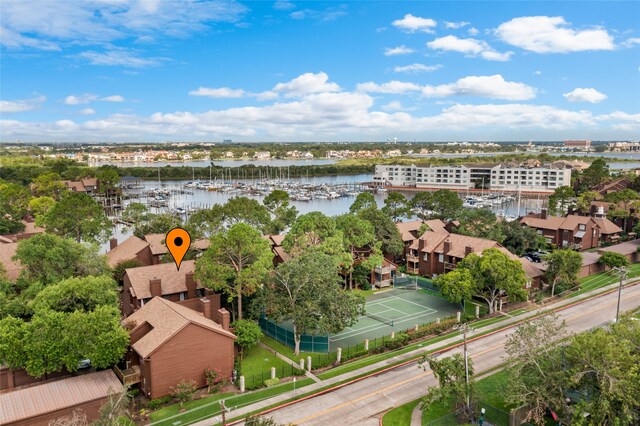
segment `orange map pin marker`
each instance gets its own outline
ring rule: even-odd
[[[178,270],[179,270],[181,262],[190,246],[191,238],[188,232],[181,228],[174,228],[168,232],[165,239],[165,243],[175,262]]]

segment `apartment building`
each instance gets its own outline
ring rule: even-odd
[[[376,165],[373,181],[376,185],[385,186],[426,188],[447,189],[457,189],[462,190],[477,187],[481,187],[485,189],[535,191],[551,192],[561,186],[568,186],[571,182],[571,168],[554,165],[543,165],[537,161],[528,161],[523,163],[493,164],[472,164],[439,166],[393,165]]]

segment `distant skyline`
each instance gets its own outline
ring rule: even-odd
[[[640,2],[313,2],[159,1],[155,0],[35,1],[0,0],[0,141],[156,142],[165,141],[346,141],[383,141],[389,138],[408,141],[487,140],[507,141],[581,139],[608,140],[640,138]]]

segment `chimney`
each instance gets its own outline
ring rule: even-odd
[[[540,218],[544,220],[545,219],[547,219],[547,209],[541,209]]]
[[[593,216],[596,214],[597,210],[597,206],[592,204],[590,206],[590,215]]]
[[[191,299],[195,297],[196,288],[196,284],[194,278],[194,273],[195,272],[191,271],[185,274],[185,281],[187,292],[187,299]]]
[[[419,237],[418,244],[418,250],[420,254],[426,243],[426,239],[420,238]]]
[[[575,209],[571,206],[569,207],[568,208],[567,214],[570,215],[574,215],[575,211]]]
[[[161,280],[160,278],[154,278],[149,280],[149,287],[152,298],[153,297],[162,295]]]
[[[118,244],[118,242],[117,238],[111,238],[109,242],[110,248],[110,250],[112,250],[116,248]]]
[[[220,324],[224,330],[229,330],[230,326],[230,314],[226,309],[222,308],[218,310],[218,312],[220,320]]]
[[[207,298],[201,298],[200,301],[200,309],[204,316],[205,317],[213,320],[212,315],[211,305],[211,301]]]
[[[452,249],[452,244],[450,240],[448,238],[444,243],[444,248],[443,253],[446,254]]]
[[[465,249],[465,257],[474,252],[474,248],[471,246],[466,246]]]

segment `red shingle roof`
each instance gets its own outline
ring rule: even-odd
[[[195,260],[182,261],[179,272],[173,262],[169,263],[137,267],[126,269],[125,274],[128,278],[131,284],[133,296],[139,299],[146,299],[152,297],[149,286],[149,280],[161,278],[161,294],[165,295],[179,293],[187,291],[186,282],[186,273],[195,271]],[[196,281],[196,288],[203,288],[202,284]]]
[[[131,236],[126,240],[107,253],[106,255],[110,266],[114,267],[123,261],[133,259],[143,250],[148,247],[148,243],[135,236]]]

